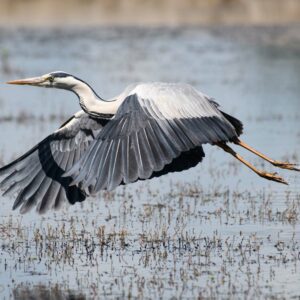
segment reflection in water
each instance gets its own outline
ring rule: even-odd
[[[16,287],[15,287],[13,291],[13,299],[16,300],[84,300],[87,298],[86,297],[77,292],[62,289],[58,286],[50,287],[48,287],[44,285],[37,285],[33,286],[29,285],[20,285]]]

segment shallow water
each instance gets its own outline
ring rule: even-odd
[[[121,187],[110,193],[104,193],[75,206],[41,216],[33,212],[23,216],[11,211],[13,200],[1,197],[0,228],[1,245],[0,266],[0,298],[50,297],[47,292],[58,297],[98,298],[134,297],[141,298],[190,298],[203,297],[266,298],[299,297],[300,229],[299,225],[300,201],[299,191],[300,175],[279,169],[280,174],[290,182],[289,186],[269,182],[258,177],[225,153],[210,146],[205,146],[206,157],[202,164],[186,172],[170,174],[161,178]],[[135,81],[180,81],[189,83],[217,100],[225,111],[243,120],[245,128],[243,137],[245,141],[275,158],[299,162],[300,130],[298,125],[300,118],[300,28],[296,26],[273,28],[183,28],[171,29],[97,28],[77,31],[67,30],[30,30],[0,31],[1,75],[2,81],[27,76],[33,76],[61,69],[84,79],[105,99],[117,94],[128,84]],[[0,89],[1,161],[6,163],[25,151],[55,129],[80,107],[74,95],[63,91],[2,85]],[[258,167],[274,171],[273,167],[241,149],[233,147]]]

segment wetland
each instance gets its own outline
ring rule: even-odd
[[[197,298],[269,299],[300,298],[300,174],[292,171],[276,170],[291,184],[287,186],[263,180],[221,150],[205,145],[206,157],[200,165],[185,172],[169,174],[163,177],[119,187],[114,192],[104,192],[79,204],[42,215],[33,212],[23,215],[11,210],[13,199],[0,196],[0,299],[186,299]],[[138,81],[154,81],[187,82],[214,98],[221,104],[223,110],[242,120],[244,124],[243,140],[274,158],[300,163],[300,26],[293,25],[277,27],[212,27],[144,28],[96,27],[77,30],[67,29],[0,29],[0,73],[2,82],[12,79],[35,76],[56,70],[63,70],[86,80],[105,99],[117,94],[128,84]],[[73,94],[57,90],[2,85],[0,89],[0,161],[2,165],[22,154],[53,131],[81,107]],[[258,168],[275,171],[274,167],[240,148],[233,147]]]

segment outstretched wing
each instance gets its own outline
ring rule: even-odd
[[[130,183],[140,179],[146,179],[151,177],[152,173],[160,171],[181,153],[200,146],[206,143],[214,143],[220,141],[228,141],[236,137],[237,133],[234,127],[208,98],[188,85],[168,85],[157,89],[153,88],[137,87],[128,95],[119,108],[114,118],[109,121],[80,160],[65,174],[74,178],[73,184],[78,185],[88,193],[94,194],[103,189],[111,190],[122,183]]]
[[[102,129],[101,120],[94,119],[82,111],[80,111],[71,118],[56,131],[15,161],[1,168],[0,169],[0,177],[5,176],[4,180],[0,183],[0,188],[5,191],[3,195],[10,194],[18,194],[13,206],[13,210],[21,206],[20,213],[25,213],[35,205],[37,205],[37,210],[40,214],[51,208],[59,208],[62,203],[67,200],[72,204],[82,201],[86,198],[85,192],[76,186],[68,186],[72,180],[70,177],[62,177],[65,170],[69,169],[79,160],[90,144]]]

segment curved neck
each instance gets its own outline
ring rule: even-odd
[[[78,79],[71,89],[74,93],[78,96],[80,105],[85,112],[93,116],[98,117],[106,117],[110,118],[116,113],[118,106],[116,101],[106,101],[98,96],[96,92],[86,83]]]

